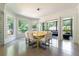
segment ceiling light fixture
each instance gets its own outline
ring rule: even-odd
[[[41,8],[37,8],[37,11],[41,10],[39,9]]]

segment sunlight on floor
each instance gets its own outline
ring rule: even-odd
[[[72,54],[73,48],[72,47],[72,43],[69,41],[63,41],[62,44],[62,51],[69,54]]]
[[[52,46],[57,48],[61,48],[61,51],[64,53],[72,55],[73,51],[73,49],[71,41],[67,40],[69,41],[66,40],[63,40],[60,46],[59,45],[58,43],[61,43],[57,41],[59,40],[57,39],[52,38]]]
[[[53,47],[57,47],[58,49],[58,40],[53,38],[52,39],[52,45]]]
[[[25,49],[27,49],[26,46],[26,42],[25,41],[21,41],[19,42],[18,43],[18,53],[21,54],[19,53],[23,53],[28,50]]]
[[[16,46],[13,45],[9,46],[6,50],[6,55],[9,56],[15,55],[15,52],[14,47]]]
[[[27,56],[33,55],[31,56],[36,55],[34,56],[39,55],[37,56],[42,55],[49,55],[62,56],[68,56],[75,55],[79,55],[79,53],[76,53],[79,51],[79,47],[78,46],[73,44],[69,41],[65,40],[58,41],[57,39],[52,39],[52,45],[49,47],[51,48],[43,49],[32,48],[27,45],[25,39],[21,38],[21,39],[16,40],[12,42],[7,45],[3,46],[5,47],[0,48],[0,55],[12,56],[16,55],[14,56],[24,56],[29,55]],[[4,50],[3,51],[3,49],[4,49]],[[2,51],[2,52],[1,53],[1,51]]]

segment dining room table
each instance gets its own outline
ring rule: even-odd
[[[36,31],[38,32],[33,32],[33,36],[36,40],[37,44],[37,48],[39,48],[40,40],[48,33],[45,31]]]

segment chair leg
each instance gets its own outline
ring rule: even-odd
[[[50,40],[46,43],[48,43],[48,47],[50,47],[50,44],[52,44],[50,41]]]
[[[52,44],[52,40],[50,40],[49,43]]]

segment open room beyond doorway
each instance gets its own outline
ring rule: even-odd
[[[63,18],[62,21],[63,19],[62,24],[63,22],[62,27],[62,32],[63,40],[72,41],[73,41],[73,18]]]

